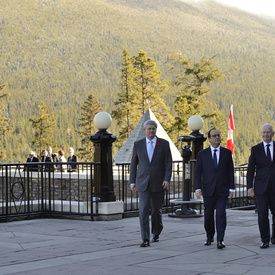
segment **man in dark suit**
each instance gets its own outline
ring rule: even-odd
[[[212,129],[208,133],[208,138],[210,142],[210,147],[199,152],[197,158],[195,170],[194,181],[195,196],[200,199],[203,194],[204,206],[204,225],[207,237],[205,245],[210,245],[214,240],[215,229],[214,214],[216,208],[216,220],[217,242],[217,248],[221,249],[225,248],[224,239],[226,224],[226,206],[228,198],[232,198],[235,186],[234,185],[234,169],[231,151],[225,148],[220,146],[221,140],[220,130]]]
[[[153,242],[159,242],[159,236],[163,228],[162,219],[162,210],[161,210],[164,200],[164,192],[169,185],[172,172],[172,160],[169,142],[156,136],[157,124],[154,120],[149,120],[144,123],[144,130],[146,137],[134,143],[133,153],[131,162],[130,173],[130,182],[132,191],[138,191],[139,199],[139,216],[142,240],[141,247],[146,247],[150,245],[150,240],[149,211],[151,207],[151,222],[152,226]]]
[[[35,155],[34,151],[29,151],[28,155],[27,162],[33,162],[37,163],[39,162],[38,158]],[[28,166],[29,170],[32,171],[38,171],[38,165],[32,165]],[[27,167],[25,167],[24,169],[26,172],[27,168]]]
[[[68,151],[69,153],[68,162],[70,162],[69,166],[68,164],[68,170],[66,171],[71,172],[75,172],[77,168],[77,165],[72,163],[78,162],[78,158],[75,154],[74,156],[74,150],[71,146]]]
[[[256,196],[257,207],[258,213],[258,222],[261,238],[262,243],[260,247],[263,248],[268,248],[270,240],[270,227],[268,215],[270,209],[273,216],[275,215],[275,174],[274,151],[274,141],[271,139],[274,135],[274,129],[272,125],[268,124],[264,124],[261,130],[263,142],[252,147],[247,172],[247,187],[249,196]],[[275,237],[274,226],[271,239],[272,244],[275,244]],[[256,173],[255,180],[254,177],[255,171]]]

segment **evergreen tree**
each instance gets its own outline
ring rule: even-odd
[[[165,80],[160,80],[161,74],[152,57],[147,57],[146,53],[141,49],[137,57],[136,56],[134,61],[135,75],[135,80],[134,78],[136,92],[137,108],[141,113],[143,115],[149,107],[154,113],[165,130],[171,127],[171,123],[174,121],[173,117],[170,113],[170,109],[164,102],[162,96],[168,91],[169,87]]]
[[[90,138],[93,133],[95,133],[96,129],[93,123],[94,116],[99,112],[103,110],[101,105],[95,98],[92,94],[90,94],[81,107],[81,115],[79,127],[80,131],[76,131],[81,135],[81,148],[78,148],[78,154],[79,158],[85,161],[92,161],[93,159],[93,155],[92,144]]]
[[[135,83],[134,82],[135,74],[136,70],[135,70],[133,65],[134,61],[134,57],[130,57],[129,53],[125,48],[123,51],[122,63],[121,74],[120,92],[118,94],[118,100],[114,103],[117,109],[112,112],[112,115],[116,122],[119,127],[119,132],[115,146],[120,148],[127,139],[131,133],[138,122],[139,116],[136,103],[138,102],[134,87]]]
[[[11,95],[8,93],[3,91],[3,90],[5,87],[5,85],[0,85],[0,141],[1,145],[0,150],[0,158],[3,162],[7,161],[5,151],[6,146],[7,146],[5,138],[4,138],[6,133],[10,130],[10,126],[9,125],[10,123],[10,119],[3,113],[5,109],[5,100]]]
[[[173,130],[176,130],[178,135],[182,132],[186,132],[188,129],[188,120],[191,116],[196,114],[201,116],[203,119],[207,119],[208,121],[207,125],[213,127],[219,128],[222,132],[223,129],[219,127],[223,126],[226,119],[224,115],[216,108],[214,104],[207,99],[210,89],[207,85],[223,76],[220,70],[215,66],[213,61],[215,56],[207,60],[204,56],[199,62],[194,62],[190,59],[187,59],[181,52],[176,52],[172,54],[170,61],[173,63],[172,69],[176,72],[175,80],[173,83],[176,88],[175,113],[176,112],[175,122],[172,127]]]
[[[121,74],[121,91],[118,95],[119,97],[115,104],[117,108],[112,114],[117,121],[117,123],[120,127],[119,135],[115,146],[121,147],[135,127],[143,114],[144,114],[149,107],[155,114],[162,125],[166,130],[171,127],[171,122],[173,118],[168,107],[165,105],[164,101],[161,97],[169,88],[165,81],[161,81],[160,78],[161,73],[152,58],[146,56],[145,52],[141,50],[137,57],[131,57],[126,49],[124,49],[123,56]]]
[[[56,144],[54,138],[54,133],[56,130],[56,125],[57,125],[55,116],[49,112],[48,107],[43,103],[45,102],[41,101],[38,107],[39,109],[39,113],[38,118],[30,117],[29,120],[32,124],[32,126],[35,132],[33,140],[32,139],[31,144],[36,151],[40,153],[43,149]]]

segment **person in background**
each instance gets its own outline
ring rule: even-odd
[[[274,218],[275,212],[275,171],[274,152],[275,144],[273,139],[274,133],[274,129],[272,125],[268,124],[264,124],[261,129],[262,142],[256,145],[251,148],[251,154],[249,158],[249,162],[247,170],[247,187],[248,195],[256,198],[258,218],[258,222],[261,239],[262,243],[259,247],[264,249],[269,247],[270,240],[272,244],[275,244],[275,229],[272,225],[272,235],[270,239],[270,225],[268,215],[269,217],[269,208]]]
[[[74,150],[71,146],[68,151],[69,153],[68,162],[70,162],[70,164],[68,166],[68,172],[75,172],[77,168],[77,165],[73,163],[79,162],[78,161],[78,157],[75,155],[74,154]]]
[[[48,157],[48,153],[46,149],[43,149],[42,152],[41,162],[46,163],[47,161],[47,163],[51,162],[51,160],[49,156]],[[44,165],[42,166],[43,170],[44,171],[48,171],[49,166]]]
[[[33,151],[29,151],[27,161],[27,163],[30,162],[38,163],[39,161],[39,159],[35,156],[35,152]],[[38,171],[38,165],[32,165],[28,166],[31,172],[32,171]],[[27,166],[26,165],[24,169],[25,171],[27,170]]]
[[[48,153],[46,149],[43,149],[42,151],[41,162],[51,162],[51,160],[49,156],[48,157]]]
[[[66,158],[64,156],[64,152],[63,150],[59,150],[58,153],[58,162],[67,162]],[[64,166],[65,165],[59,165],[58,163],[57,167],[57,171],[62,172],[60,171],[64,172],[65,171]]]
[[[52,149],[53,148],[49,146],[47,149],[48,155],[52,163],[53,162],[58,162],[58,157],[57,155],[53,153]],[[54,171],[57,169],[57,165],[55,164],[53,164],[52,167]]]
[[[194,176],[194,185],[195,195],[199,200],[203,194],[204,206],[204,225],[207,238],[204,244],[208,246],[214,241],[215,227],[215,223],[214,214],[216,209],[216,220],[217,242],[217,248],[221,249],[225,248],[224,238],[227,220],[226,219],[226,206],[228,198],[232,198],[235,187],[234,182],[234,169],[231,150],[220,146],[221,140],[221,135],[219,130],[215,129],[211,129],[208,133],[208,138],[211,146],[203,150],[198,153]]]

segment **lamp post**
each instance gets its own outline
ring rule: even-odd
[[[204,134],[200,132],[200,130],[203,126],[204,121],[203,120],[200,116],[196,115],[191,116],[188,121],[188,127],[193,131],[189,134],[191,135],[195,137],[195,138],[192,142],[192,155],[191,159],[196,159],[197,157],[198,152],[203,149],[203,144],[204,142],[207,138]]]
[[[203,143],[206,139],[206,136],[199,131],[203,125],[203,120],[199,115],[195,115],[190,117],[188,121],[188,127],[193,131],[189,135],[185,135],[179,136],[179,140],[181,140],[181,154],[183,158],[184,173],[183,176],[183,197],[181,209],[176,210],[174,214],[169,215],[169,216],[182,218],[187,217],[200,217],[203,216],[197,212],[199,211],[190,208],[190,203],[197,203],[197,201],[191,201],[192,186],[193,176],[194,169],[192,169],[191,164],[191,159],[196,159],[198,152],[203,149]],[[188,144],[183,147],[183,142],[185,142]],[[174,202],[181,202],[175,199]]]
[[[95,170],[96,194],[101,202],[107,202],[116,201],[116,198],[114,194],[113,177],[112,151],[112,144],[117,138],[107,131],[110,126],[112,122],[112,118],[110,114],[106,112],[100,112],[95,115],[94,119],[94,123],[96,127],[99,131],[90,137],[91,140],[94,144],[95,149],[94,156],[94,161],[102,163],[100,165],[96,165]]]

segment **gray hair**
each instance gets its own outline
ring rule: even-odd
[[[154,125],[157,129],[157,123],[153,120],[148,120],[144,122],[143,127],[145,129],[147,125]]]
[[[261,133],[262,132],[264,127],[267,126],[271,127],[272,131],[273,134],[274,132],[274,127],[270,124],[266,123],[268,124],[264,124],[261,129]]]

